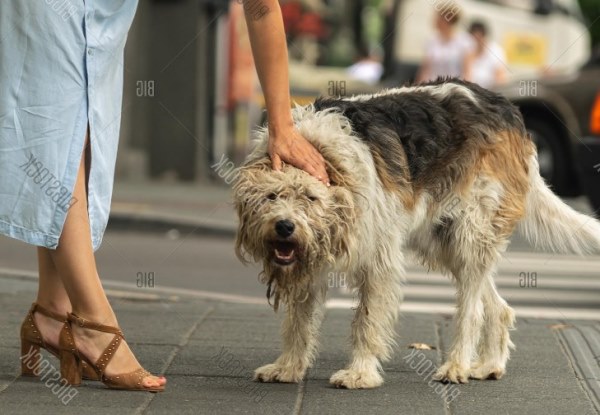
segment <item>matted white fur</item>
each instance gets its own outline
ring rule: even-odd
[[[396,88],[392,88],[373,94],[369,94],[357,95],[346,99],[349,101],[360,101],[367,100],[381,96],[415,92],[426,92],[439,97],[444,98],[453,94],[460,94],[470,99],[473,103],[477,104],[477,99],[471,90],[465,86],[451,83],[445,83],[447,84],[418,86],[405,86]]]

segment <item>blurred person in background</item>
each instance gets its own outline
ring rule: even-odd
[[[28,361],[38,358],[41,347],[60,358],[62,375],[69,384],[78,385],[82,377],[101,381],[111,388],[157,392],[165,389],[166,379],[149,373],[142,368],[124,338],[114,312],[102,286],[96,265],[94,251],[100,247],[108,220],[118,143],[123,83],[123,50],[138,4],[137,0],[104,1],[88,0],[74,4],[66,3],[55,7],[43,1],[0,1],[0,193],[0,234],[37,246],[39,277],[37,299],[25,317],[21,330],[22,357]],[[266,99],[270,134],[269,153],[274,169],[280,169],[283,162],[299,167],[326,183],[328,179],[323,158],[313,146],[296,131],[292,118],[288,77],[287,47],[278,0],[261,0],[259,14],[255,2],[243,2],[257,70]],[[22,375],[35,375],[35,371],[22,359]]]
[[[328,28],[324,21],[323,16],[326,10],[323,4],[319,1],[305,2],[307,1],[286,1],[280,6],[282,11],[285,31],[289,43],[290,57],[295,60],[310,65],[317,65],[321,57],[322,49],[321,42],[328,38],[329,34]]]
[[[347,74],[353,79],[364,82],[370,85],[374,85],[379,82],[384,70],[381,60],[372,52],[365,47],[361,47],[359,54],[359,59],[352,65],[346,69]]]
[[[492,88],[506,81],[506,62],[504,50],[499,45],[488,38],[488,28],[483,22],[475,21],[470,26],[469,31],[475,42],[475,47],[472,53],[468,57],[464,76],[466,80],[476,83],[485,88]]]
[[[458,6],[450,4],[440,9],[435,15],[434,26],[435,24],[436,34],[426,45],[425,57],[417,74],[416,81],[423,82],[436,79],[439,77],[456,77],[463,78],[468,71],[469,57],[474,49],[474,42],[469,34],[459,29],[458,24],[460,19],[460,15]]]

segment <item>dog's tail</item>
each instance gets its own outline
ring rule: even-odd
[[[533,155],[529,166],[530,188],[526,203],[526,213],[519,225],[519,229],[529,242],[537,247],[559,253],[572,253],[580,255],[595,253],[600,253],[600,222],[589,216],[577,212],[567,205],[549,189],[540,175],[537,156]]]

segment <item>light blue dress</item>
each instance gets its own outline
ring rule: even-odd
[[[57,247],[69,207],[78,202],[72,196],[81,158],[88,124],[90,128],[91,162],[88,199],[92,244],[95,250],[100,246],[109,216],[122,107],[123,55],[126,38],[137,7],[137,0],[0,0],[0,233],[28,243],[53,249]]]

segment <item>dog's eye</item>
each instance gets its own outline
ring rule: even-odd
[[[275,193],[271,193],[267,195],[267,199],[272,201],[277,199],[277,194]]]
[[[318,198],[312,195],[307,195],[307,198],[312,202],[314,202],[318,200]]]

